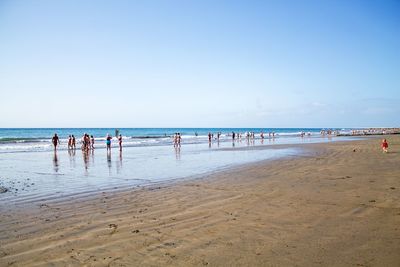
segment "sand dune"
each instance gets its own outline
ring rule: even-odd
[[[142,188],[128,188],[123,191],[100,192],[87,196],[74,196],[60,200],[43,201],[8,207],[1,206],[0,225],[0,266],[244,266],[400,266],[400,137],[389,136],[390,153],[382,154],[378,139],[336,143],[312,144],[302,146],[306,151],[305,155],[254,164],[206,176],[202,178]]]

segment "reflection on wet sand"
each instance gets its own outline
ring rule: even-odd
[[[73,168],[77,167],[76,166],[75,158],[76,150],[77,149],[69,149],[68,151],[70,163],[70,167]]]
[[[119,153],[119,161],[117,161],[116,167],[117,173],[121,173],[120,172],[122,168],[122,150],[120,150]]]
[[[89,152],[84,150],[82,150],[82,156],[84,164],[85,172],[86,176],[88,174],[89,162]]]
[[[111,156],[111,151],[107,151],[107,164],[109,169],[109,173],[111,176],[111,169],[112,165]]]
[[[180,160],[181,158],[180,151],[180,147],[175,147],[175,150],[176,160]]]
[[[54,150],[53,161],[53,168],[56,173],[59,171],[59,166],[57,152],[58,151]]]

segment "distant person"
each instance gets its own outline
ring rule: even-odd
[[[120,133],[118,137],[118,142],[120,151],[122,151],[122,136]]]
[[[72,148],[75,149],[76,149],[76,140],[73,134],[72,137]]]
[[[71,149],[72,149],[72,137],[70,134],[68,137],[68,150]]]
[[[93,135],[90,136],[91,140],[91,149],[94,150],[94,139]]]
[[[212,139],[212,135],[209,131],[208,136],[209,143],[211,143]]]
[[[232,140],[235,140],[235,132],[232,131]]]
[[[262,131],[260,135],[261,139],[264,139],[264,133]]]
[[[175,133],[173,137],[174,148],[175,147],[177,147],[178,141],[178,133]]]
[[[91,143],[89,134],[86,134],[85,138],[86,140],[86,150],[89,150],[91,146],[92,141]]]
[[[52,139],[53,147],[54,145],[54,150],[58,149],[57,148],[57,145],[61,144],[60,143],[60,141],[58,135],[55,133]]]
[[[81,148],[83,150],[87,149],[86,148],[86,133],[84,133],[81,138],[81,145],[82,143]]]
[[[181,133],[178,133],[178,138],[177,136],[178,140],[178,147],[181,147],[182,136]]]
[[[387,153],[388,151],[388,144],[386,139],[383,139],[381,145],[383,152]]]
[[[111,151],[111,142],[112,138],[108,133],[106,137],[106,142],[107,152],[110,151]]]

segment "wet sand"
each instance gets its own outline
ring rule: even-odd
[[[307,152],[300,156],[262,162],[209,175],[201,178],[146,187],[127,188],[123,191],[108,191],[78,195],[62,199],[50,199],[22,205],[1,205],[0,224],[0,266],[236,266],[400,266],[400,136],[388,136],[391,153],[383,154],[380,149],[380,137],[358,141],[302,145]]]

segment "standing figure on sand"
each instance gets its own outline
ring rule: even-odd
[[[388,144],[386,139],[383,139],[381,145],[383,152],[386,153],[388,152]]]

